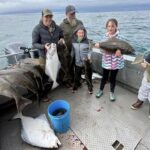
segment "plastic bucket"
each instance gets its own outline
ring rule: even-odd
[[[64,100],[57,100],[53,102],[48,106],[48,115],[50,118],[51,123],[55,132],[62,133],[63,133],[67,132],[70,126],[70,107],[69,103]]]

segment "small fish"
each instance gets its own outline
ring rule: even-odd
[[[18,115],[14,117],[14,119],[19,118],[21,119],[22,126],[21,135],[22,139],[29,144],[31,144],[31,145],[43,148],[58,148],[61,144],[59,140],[56,135],[55,135],[53,130],[51,129],[47,119],[45,115],[45,114],[38,116],[40,117],[35,118],[24,116],[20,113],[21,114],[16,114]]]
[[[31,103],[32,103],[29,99],[22,97],[17,91],[13,85],[12,85],[7,81],[2,78],[0,78],[0,95],[5,96],[12,99],[13,100],[14,98],[18,112],[22,111],[25,106]]]
[[[124,54],[129,54],[134,53],[135,50],[134,49],[130,44],[125,41],[118,39],[114,37],[112,38],[111,38],[106,41],[100,43],[100,48],[101,48],[112,53],[114,53],[117,49],[122,50],[120,51]]]
[[[66,113],[66,109],[62,108],[58,109],[57,109],[51,114],[54,116],[60,116]]]

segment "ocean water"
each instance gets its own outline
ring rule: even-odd
[[[78,13],[77,15],[78,19],[82,20],[88,32],[88,38],[91,39],[96,42],[101,40],[106,31],[105,25],[107,20],[110,18],[115,18],[118,20],[119,24],[119,30],[121,34],[125,37],[136,50],[138,52],[143,52],[150,49],[150,11],[130,11],[126,12],[124,11],[122,12],[108,12],[86,13]],[[28,47],[31,47],[32,39],[32,31],[35,25],[39,22],[41,15],[40,13],[28,13],[24,14],[18,14],[0,15],[0,54],[4,54],[4,49],[8,43],[17,42],[21,42],[25,43]],[[55,22],[59,25],[65,17],[65,15],[61,13],[54,13],[54,18]],[[2,58],[4,59],[0,59],[0,64],[1,62],[0,68],[7,65],[7,58]]]

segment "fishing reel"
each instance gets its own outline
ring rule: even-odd
[[[20,49],[24,51],[24,54],[29,54],[29,53],[31,49],[31,48],[24,47],[20,47]]]

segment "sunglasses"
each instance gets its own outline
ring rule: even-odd
[[[75,12],[69,14],[72,16],[75,15]]]

